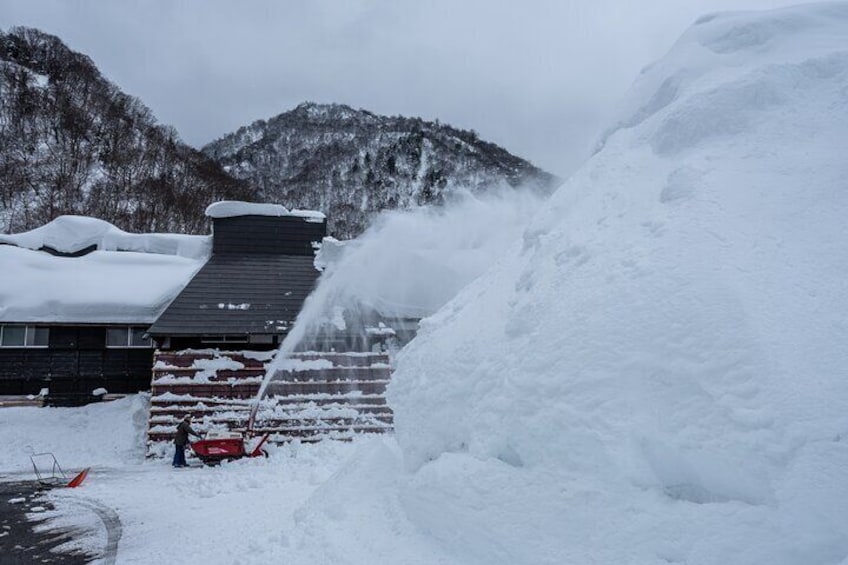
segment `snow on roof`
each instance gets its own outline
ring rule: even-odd
[[[270,216],[292,216],[301,217],[309,221],[323,221],[326,216],[322,213],[317,211],[301,210],[289,210],[283,206],[278,204],[262,203],[255,203],[236,201],[219,201],[208,206],[205,212],[206,216],[213,218],[224,218],[249,215]]]
[[[82,216],[66,215],[57,218],[41,227],[18,234],[0,234],[0,244],[5,243],[29,249],[36,250],[47,247],[63,253],[75,253],[93,245],[99,250],[108,251],[129,251],[178,256],[195,259],[206,258],[210,253],[211,236],[204,236],[173,234],[134,234],[126,232],[103,220]]]
[[[325,220],[326,216],[322,212],[310,210],[305,210],[295,209],[291,211],[290,215],[304,218],[306,221],[315,222],[321,222]]]
[[[83,323],[152,323],[165,307],[188,282],[209,256],[211,237],[173,234],[130,234],[100,219],[78,216],[62,216],[45,225],[25,233],[9,235],[0,234],[0,272],[12,275],[0,277],[0,322]],[[62,257],[38,250],[46,247],[64,253],[75,253],[96,244],[97,250],[80,257]]]
[[[9,245],[0,245],[0,272],[14,275],[0,277],[0,322],[73,323],[152,323],[203,264],[203,260],[172,255],[149,253],[106,251],[95,251],[81,257],[62,257]]]

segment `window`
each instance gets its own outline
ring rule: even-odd
[[[0,347],[47,347],[49,338],[49,328],[40,326],[6,325],[0,326]]]
[[[2,331],[2,336],[0,336],[0,343],[6,347],[23,347],[25,344],[25,326],[3,326]]]
[[[146,327],[114,327],[112,328],[107,328],[106,335],[106,343],[107,347],[123,348],[134,347],[140,347],[149,348],[153,346],[152,341],[149,337],[145,338]]]
[[[26,330],[26,345],[29,347],[45,347],[48,345],[49,329],[46,327],[28,326]]]
[[[130,327],[130,347],[152,347],[152,341],[149,336],[145,338],[146,328],[140,327]]]
[[[205,336],[201,337],[201,343],[207,344],[226,343],[231,343],[244,344],[248,343],[248,335],[224,335],[222,336]]]

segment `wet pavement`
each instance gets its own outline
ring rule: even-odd
[[[86,564],[92,561],[96,556],[76,553],[57,553],[55,549],[73,538],[74,532],[54,529],[47,532],[35,532],[34,528],[47,518],[31,520],[26,515],[45,513],[54,508],[43,495],[48,488],[34,481],[17,481],[13,482],[0,482],[0,565],[18,565],[38,563],[53,564]]]

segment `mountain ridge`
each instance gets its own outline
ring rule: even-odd
[[[257,120],[204,146],[201,150],[236,178],[252,183],[265,200],[280,202],[290,207],[319,209],[328,215],[330,232],[339,237],[352,237],[364,230],[371,218],[381,210],[427,204],[440,204],[461,191],[481,192],[503,185],[548,194],[561,180],[494,144],[480,139],[476,132],[414,117],[384,116],[338,103],[326,104],[303,102],[293,109],[267,119]]]
[[[62,215],[83,215],[101,218],[128,232],[207,233],[209,224],[202,211],[215,200],[273,201],[291,208],[322,210],[328,217],[330,234],[340,238],[356,237],[383,210],[443,203],[462,192],[482,193],[502,186],[549,194],[561,180],[494,144],[480,139],[476,132],[414,117],[384,116],[342,104],[302,103],[293,109],[264,120],[257,120],[198,149],[183,143],[174,127],[159,124],[149,108],[104,77],[90,57],[69,48],[57,37],[33,28],[13,27],[0,33],[0,232],[28,231]]]

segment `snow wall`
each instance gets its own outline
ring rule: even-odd
[[[664,58],[641,72],[618,122],[602,137],[595,155],[553,197],[498,264],[425,322],[417,338],[400,353],[389,395],[396,417],[396,435],[412,487],[400,496],[405,515],[460,563],[848,563],[848,196],[848,4],[812,4],[768,12],[709,15],[698,20]]]

